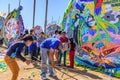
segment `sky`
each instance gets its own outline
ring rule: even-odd
[[[70,0],[47,0],[49,1],[48,8],[48,20],[47,18],[48,24],[52,22],[52,21],[56,21],[57,24],[59,24],[62,20],[64,13],[68,5],[69,1]],[[33,12],[33,6],[34,0],[21,0],[21,5],[23,6],[23,10],[21,12],[23,19],[24,24],[27,29],[28,29],[32,28]],[[36,13],[35,22],[35,26],[37,25],[42,26],[43,29],[44,25],[45,13],[45,8],[46,0],[36,0]],[[4,13],[8,14],[8,4],[10,4],[10,11],[12,11],[16,8],[18,8],[19,2],[19,0],[0,0],[0,11],[4,12]]]

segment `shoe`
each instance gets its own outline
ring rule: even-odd
[[[66,66],[69,68],[75,68],[72,66]]]
[[[41,76],[42,80],[47,80],[46,75],[43,75]]]
[[[61,66],[61,64],[56,65],[59,66]]]
[[[49,77],[56,77],[56,74],[52,73],[54,74],[50,74]]]

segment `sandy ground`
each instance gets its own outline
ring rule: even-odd
[[[89,70],[85,70],[82,68],[77,68],[73,69],[67,68],[67,69],[64,67],[60,66],[59,68],[55,69],[55,73],[57,74],[57,78],[52,78],[48,76],[47,76],[49,80],[120,80],[120,79],[114,78],[101,73]],[[18,80],[41,80],[40,72],[40,68],[34,68],[32,64],[31,64],[28,66],[24,63],[20,61],[18,61],[20,69],[20,71],[19,75]],[[9,69],[5,72],[1,72],[0,75],[0,80],[10,80],[11,76],[11,73]],[[65,73],[67,74],[62,74]],[[22,79],[23,78],[25,79]]]
[[[56,78],[49,77],[47,74],[48,79],[51,80],[120,80],[120,79],[108,76],[108,75],[100,73],[101,72],[97,72],[89,70],[84,70],[83,68],[77,67],[73,69],[67,68],[62,66],[58,66],[56,70],[55,68],[55,74],[56,72],[57,76]],[[20,71],[19,75],[18,80],[41,80],[40,71],[40,66],[37,68],[33,67],[33,66],[31,63],[29,66],[24,63],[20,61],[17,61],[19,65],[20,69]],[[0,72],[0,80],[11,80],[11,77],[12,75],[8,67],[8,70],[5,72]]]

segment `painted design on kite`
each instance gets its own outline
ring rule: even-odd
[[[96,28],[97,33],[95,37],[89,41],[92,42],[96,41],[97,39],[100,39],[101,40],[101,36],[100,36],[100,29],[102,29],[105,33],[106,34],[106,40],[108,42],[110,41],[110,35],[109,35],[109,32],[107,31],[107,29],[106,29],[107,27],[111,27],[115,29],[116,34],[118,34],[118,29],[116,25],[112,24],[105,20],[101,19],[100,13],[101,14],[101,10],[102,10],[102,3],[103,3],[103,0],[93,0],[94,1],[94,18],[96,22],[96,26],[98,27]],[[89,0],[87,0],[87,3]],[[85,1],[83,0],[82,1],[84,1],[85,2],[86,0]],[[106,27],[106,26],[108,26]],[[81,0],[80,0],[81,1]],[[91,1],[91,0],[90,0]]]
[[[116,25],[112,24],[111,23],[107,21],[102,19],[101,16],[101,12],[103,0],[99,0],[95,1],[97,0],[93,1],[95,0],[71,0],[69,5],[64,15],[64,18],[61,24],[63,30],[64,29],[67,33],[69,38],[70,37],[74,37],[76,43],[81,46],[82,45],[81,38],[84,34],[88,33],[89,29],[96,30],[96,32],[95,37],[94,37],[91,39],[89,39],[89,42],[93,42],[99,40],[101,40],[102,39],[100,35],[100,30],[103,30],[105,32],[106,36],[106,41],[109,42],[110,40],[110,36],[108,31],[107,28],[114,28],[117,35],[118,33],[118,29]],[[94,1],[94,5],[95,5],[94,9],[95,13],[94,11],[94,16],[90,14],[90,10],[87,8],[86,7],[86,6],[88,2],[92,2]]]
[[[55,30],[59,30],[58,31],[60,30],[60,26],[54,22],[53,22],[49,24],[48,23],[46,31],[49,36],[50,34],[50,36],[54,34]]]
[[[63,30],[67,32],[68,37],[74,37],[75,42],[78,43],[78,47],[81,46],[82,50],[81,48],[79,52],[76,51],[77,55],[76,56],[75,61],[77,64],[82,66],[83,65],[87,67],[88,68],[97,70],[100,69],[106,72],[104,72],[104,73],[108,72],[111,73],[109,74],[117,76],[115,74],[119,75],[119,73],[117,73],[120,69],[120,22],[118,21],[119,19],[119,6],[113,6],[112,5],[113,4],[106,4],[105,5],[104,0],[70,0],[70,2],[64,14],[64,16],[61,25]],[[109,12],[110,13],[112,10],[112,13],[111,14],[106,14]],[[114,72],[109,72],[109,71],[109,70],[113,70]],[[117,13],[117,14],[114,15],[113,12]],[[104,8],[105,10],[101,9]],[[109,8],[111,7],[111,9]],[[109,16],[111,17],[108,17]],[[86,45],[87,44],[89,45]]]
[[[41,34],[39,33],[43,32],[42,27],[37,25],[37,26],[34,27],[35,34]]]
[[[15,9],[10,13],[9,13],[5,21],[5,27],[7,36],[6,36],[8,43],[10,40],[11,39],[17,39],[17,36],[18,38],[20,34],[23,33],[24,33],[24,26],[22,16],[21,17],[20,13],[22,9],[22,6],[21,6],[19,7],[17,8],[19,9]]]
[[[7,42],[5,38],[6,34],[5,36],[5,18],[2,16],[0,16],[0,28],[2,32],[1,37],[5,39],[3,39],[5,44],[6,46],[7,44]]]
[[[89,43],[91,42],[86,43],[81,46],[82,50],[83,50],[88,53],[89,53],[89,54],[91,58],[91,60],[92,60],[96,61],[99,65],[97,66],[102,66],[100,65],[104,66],[105,62],[106,63],[114,67],[116,67],[114,63],[107,59],[106,58],[107,56],[111,54],[118,53],[120,52],[120,45],[115,43],[111,42],[108,43],[108,46],[105,45],[106,42],[104,41],[97,41],[99,42]]]

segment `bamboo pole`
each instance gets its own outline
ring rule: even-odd
[[[8,5],[8,15],[10,12],[10,2]]]
[[[48,0],[46,0],[46,5],[45,16],[44,27],[44,31],[46,35],[46,30],[47,22],[48,10]]]
[[[19,5],[20,7],[21,0],[19,0]]]
[[[32,27],[34,28],[35,20],[35,16],[36,4],[36,0],[34,0],[33,12],[33,23]]]

